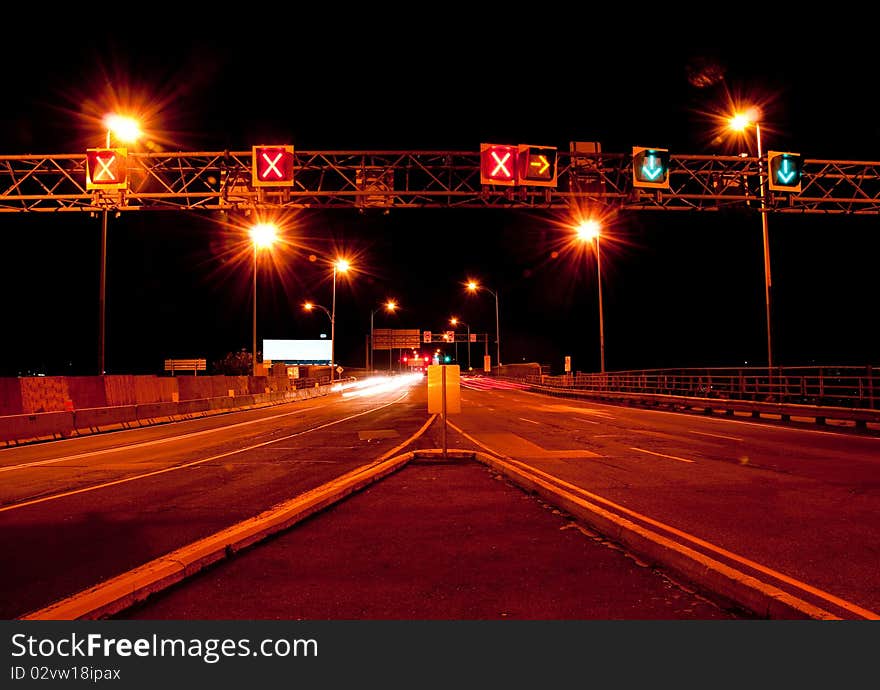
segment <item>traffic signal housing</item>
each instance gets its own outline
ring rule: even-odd
[[[292,187],[294,175],[294,147],[290,145],[259,145],[252,148],[252,186],[257,187]]]
[[[669,149],[659,148],[633,147],[632,170],[634,187],[643,188],[663,188],[668,189],[670,185],[669,176]]]
[[[801,182],[803,161],[802,156],[798,153],[768,151],[767,155],[768,163],[768,184],[770,191],[801,192]]]
[[[518,159],[517,167],[519,184],[533,186],[557,187],[557,147],[522,145],[518,146]]]
[[[127,154],[127,148],[89,148],[86,154],[86,190],[119,190],[126,189],[128,185]]]

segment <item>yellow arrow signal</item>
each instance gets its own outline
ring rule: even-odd
[[[545,155],[537,155],[538,160],[533,160],[529,162],[530,167],[534,167],[539,168],[537,171],[538,174],[543,174],[549,169],[550,165],[549,161]]]

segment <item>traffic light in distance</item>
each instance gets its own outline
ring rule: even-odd
[[[480,144],[480,180],[483,185],[493,185],[514,186],[517,181],[517,169],[518,147],[509,145]]]
[[[127,148],[93,148],[87,149],[86,164],[86,190],[117,190],[126,189],[128,185],[127,156]]]
[[[801,192],[802,166],[803,162],[800,153],[768,151],[768,179],[770,191]]]
[[[445,355],[444,358],[444,362],[446,363],[450,362],[451,358],[449,355]]]
[[[553,187],[557,186],[557,147],[518,145],[518,167],[519,183],[523,185]]]
[[[261,145],[252,147],[252,186],[257,187],[292,187],[294,172],[294,147],[290,145]]]
[[[643,188],[663,188],[668,189],[670,185],[669,178],[669,149],[638,147],[633,147],[633,186]]]

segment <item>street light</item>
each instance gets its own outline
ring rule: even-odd
[[[590,242],[595,239],[595,246],[597,269],[599,316],[600,348],[600,372],[605,374],[605,347],[601,270],[601,262],[600,243],[601,227],[598,221],[594,220],[588,220],[579,224],[576,230],[578,239],[584,242]]]
[[[494,296],[495,300],[496,324],[496,338],[497,354],[496,352],[497,366],[501,367],[500,350],[500,338],[499,315],[498,293],[485,286],[480,285],[475,281],[472,280],[467,283],[467,289],[472,292],[476,293],[480,289],[485,290]]]
[[[307,311],[311,311],[315,309],[319,309],[323,311],[331,322],[331,329],[332,327],[333,320],[331,312],[327,308],[322,305],[310,302],[305,302],[302,307]],[[332,339],[331,341],[331,361],[332,359]],[[331,372],[332,370],[332,360],[331,362]]]
[[[467,330],[467,339],[468,361],[468,369],[471,370],[471,359],[470,336],[470,325],[453,316],[450,320],[450,325],[456,326],[460,324],[466,326]],[[456,345],[456,361],[457,359],[457,343]]]
[[[335,369],[336,365],[335,360],[335,342],[336,282],[337,273],[346,273],[351,267],[350,262],[339,257],[333,264],[333,285],[332,300],[331,323],[331,359],[330,382],[332,386],[334,379]]]
[[[374,314],[384,308],[387,312],[392,313],[399,307],[394,300],[389,300],[384,304],[371,311],[370,324],[371,324],[370,331],[370,369],[375,372],[374,357]],[[389,372],[390,374],[391,364],[389,364]]]
[[[108,210],[105,204],[102,215],[101,256],[100,272],[99,321],[99,375],[103,376],[106,372],[105,366],[106,314],[106,275],[107,253],[108,219]],[[142,134],[138,123],[131,118],[113,114],[105,116],[104,123],[106,130],[106,149],[111,147],[111,132],[119,141],[128,142],[135,142]]]
[[[253,246],[253,327],[252,370],[253,376],[257,376],[257,267],[258,253],[260,249],[269,249],[277,239],[277,229],[275,225],[270,223],[260,223],[253,226],[249,232]]]
[[[766,208],[765,185],[763,171],[761,133],[759,118],[761,114],[757,108],[751,108],[742,113],[737,113],[728,120],[728,127],[734,131],[743,132],[749,125],[753,124],[755,128],[759,174],[759,192],[762,227],[764,266],[767,343],[768,374],[772,379],[772,368],[773,364],[772,351],[771,306],[771,298],[770,294],[771,282],[768,225],[768,216]]]

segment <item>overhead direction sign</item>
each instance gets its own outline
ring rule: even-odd
[[[800,153],[767,151],[769,175],[768,176],[769,190],[774,191],[801,192],[802,158]]]
[[[127,159],[127,148],[91,148],[87,150],[86,161],[86,190],[119,190],[127,188],[128,184]]]
[[[481,142],[480,149],[480,178],[481,184],[488,185],[514,186],[517,182],[517,169],[518,147],[510,145],[486,144]]]
[[[670,188],[669,173],[669,149],[640,147],[633,147],[632,171],[634,187],[651,188]]]
[[[535,146],[520,144],[518,148],[518,162],[517,166],[518,182],[522,185],[554,187],[557,185],[557,147],[543,146]]]
[[[418,349],[420,345],[420,332],[416,329],[374,329],[373,349],[378,350],[403,349]]]
[[[293,187],[294,169],[294,147],[290,145],[260,145],[252,147],[252,183],[254,187]]]
[[[424,331],[423,334],[423,342],[426,343],[431,343],[432,341],[432,332],[430,331]]]

